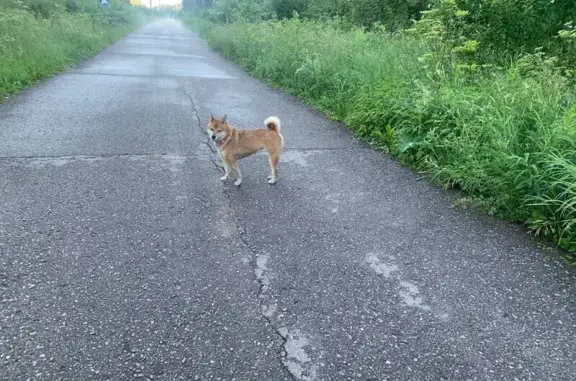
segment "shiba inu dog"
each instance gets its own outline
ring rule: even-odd
[[[251,155],[263,149],[267,151],[272,174],[267,178],[269,184],[275,184],[277,181],[277,168],[281,152],[284,146],[284,141],[283,137],[280,133],[280,119],[272,115],[264,121],[265,128],[246,130],[238,130],[231,126],[227,121],[227,114],[220,119],[215,118],[211,112],[207,132],[216,145],[218,153],[222,161],[225,170],[225,174],[221,179],[223,182],[229,178],[231,171],[235,172],[236,178],[235,185],[239,186],[242,182],[242,175],[238,166],[238,161]]]

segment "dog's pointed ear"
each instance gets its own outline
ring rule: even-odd
[[[215,119],[212,112],[211,114],[210,112],[210,122],[213,122]]]
[[[222,118],[222,122],[225,123],[226,123],[227,115],[226,113]]]

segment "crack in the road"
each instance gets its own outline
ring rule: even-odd
[[[257,275],[258,269],[259,271],[258,261],[261,256],[253,246],[247,240],[245,231],[242,227],[242,222],[232,205],[230,194],[224,189],[223,193],[232,216],[235,222],[238,237],[243,246],[252,254],[252,259],[250,262],[252,265],[256,280],[259,288],[257,297],[258,299],[259,314],[273,330],[276,335],[281,339],[281,348],[286,348],[288,341],[288,335],[282,333],[282,329],[277,327],[272,319],[272,315],[267,313],[269,306],[264,303],[267,286],[265,280]],[[280,359],[280,363],[293,380],[297,381],[299,379],[291,370],[287,363],[287,352],[283,349],[279,351]],[[211,161],[217,166],[218,166],[216,161]]]
[[[193,113],[195,115],[198,127],[201,133],[206,133],[202,128],[202,122],[200,118],[199,112],[196,105],[193,94],[186,91],[186,85],[184,85],[183,93],[189,98]],[[209,141],[207,137],[203,141],[203,143],[213,152],[211,153],[216,153],[216,150],[209,143]]]
[[[170,154],[166,153],[158,154],[134,154],[122,153],[120,154],[106,154],[92,155],[90,154],[76,155],[32,156],[0,156],[0,160],[12,161],[15,160],[27,161],[32,160],[95,160],[102,159],[125,158],[181,158],[185,158],[197,156],[197,154]]]
[[[276,335],[281,339],[281,348],[286,348],[288,341],[288,336],[282,333],[282,329],[277,327],[274,323],[271,315],[267,315],[268,306],[264,302],[266,291],[266,286],[264,279],[258,276],[257,272],[259,268],[258,263],[260,256],[257,251],[248,241],[246,237],[242,222],[232,205],[231,196],[224,188],[223,193],[225,198],[227,207],[234,222],[238,238],[240,242],[251,254],[252,258],[250,262],[252,265],[256,280],[258,284],[258,291],[257,295],[258,303],[258,310],[260,315],[271,328]],[[290,369],[287,363],[287,354],[285,350],[279,350],[280,364],[290,376],[295,381],[299,380]],[[221,169],[217,161],[211,156],[210,160],[216,168]]]
[[[267,304],[266,301],[268,295],[268,283],[267,278],[263,275],[268,257],[267,255],[259,254],[257,249],[249,243],[241,220],[233,206],[231,196],[224,186],[223,193],[226,200],[226,205],[234,222],[238,237],[242,245],[251,253],[252,257],[251,263],[258,286],[258,306],[259,314],[281,340],[281,349],[279,350],[280,364],[289,376],[296,381],[310,381],[314,380],[316,371],[315,366],[310,367],[307,362],[311,361],[303,351],[302,344],[307,344],[307,338],[301,337],[298,330],[293,332],[284,327],[277,327],[272,318],[276,308],[275,304]],[[217,151],[210,143],[208,136],[203,142],[210,150],[212,154],[209,157],[210,161],[219,171],[223,170],[222,164],[214,155]],[[202,123],[193,95],[184,89],[185,94],[189,97],[193,111],[197,121],[198,127],[201,132],[205,132],[202,127]],[[304,151],[323,150],[325,149],[301,148],[285,148],[286,151]],[[326,150],[334,150],[339,148],[329,148]]]
[[[299,358],[292,353],[289,353],[288,348],[294,347],[294,342],[299,340],[294,338],[294,334],[285,328],[277,327],[272,318],[274,312],[276,307],[274,304],[267,304],[265,300],[267,299],[269,286],[266,277],[262,274],[266,270],[265,265],[268,259],[268,255],[263,255],[258,253],[257,249],[250,244],[246,236],[242,221],[233,207],[231,196],[224,187],[223,194],[226,200],[226,205],[234,221],[238,237],[242,245],[251,253],[252,258],[251,262],[259,290],[257,295],[259,314],[272,329],[281,341],[281,349],[279,353],[281,366],[293,380],[297,381],[301,380],[306,381],[311,381],[316,377],[309,377],[304,375],[304,364],[299,362]],[[217,169],[221,170],[223,168],[212,154],[209,159]],[[301,348],[296,348],[294,352],[302,352]],[[262,261],[265,264],[261,265]]]
[[[264,311],[267,307],[263,302],[265,291],[265,285],[263,279],[257,276],[259,254],[255,248],[250,245],[245,235],[245,231],[242,227],[242,222],[232,204],[231,196],[224,187],[223,192],[226,201],[226,205],[230,211],[231,217],[233,218],[238,237],[242,245],[250,252],[252,257],[251,261],[256,279],[259,288],[257,297],[259,314],[272,329],[277,336],[282,340],[281,348],[285,348],[288,341],[287,335],[283,335],[280,328],[276,328],[271,316],[268,316]],[[280,365],[293,380],[298,381],[298,379],[289,368],[286,362],[286,351],[280,349],[279,353],[280,357]],[[211,145],[207,137],[203,142],[210,150],[213,153],[209,157],[211,163],[221,172],[222,167],[213,154],[216,153],[216,149]],[[187,92],[184,88],[185,94],[189,97],[194,114],[196,117],[199,129],[203,132],[201,120],[192,94]]]
[[[0,156],[0,161],[19,161],[42,160],[91,160],[124,158],[128,159],[135,158],[180,158],[184,159],[198,156],[197,152],[190,154],[151,153],[147,154],[115,153],[105,154],[91,154],[69,155],[55,155],[33,156]],[[283,151],[305,152],[310,151],[316,151],[351,150],[361,150],[364,148],[284,148]],[[216,153],[216,149],[211,145],[208,139],[206,139],[202,142],[209,148],[212,153]]]

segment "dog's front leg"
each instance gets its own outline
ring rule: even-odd
[[[225,170],[225,174],[219,179],[222,181],[224,181],[228,179],[231,171],[229,170],[231,169],[229,164],[224,160],[222,160],[223,165]]]
[[[218,155],[220,158],[223,166],[225,170],[225,175],[220,178],[221,181],[224,181],[228,179],[231,171],[230,170],[230,165],[226,159],[226,157],[219,149],[218,151]]]
[[[232,166],[234,171],[235,171],[237,179],[234,184],[237,186],[241,185],[242,181],[242,176],[237,162],[233,162],[235,163]]]

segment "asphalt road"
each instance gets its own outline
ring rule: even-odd
[[[576,274],[520,228],[456,206],[457,197],[433,187],[387,157],[352,139],[347,130],[285,95],[258,82],[216,54],[178,22],[169,19],[145,26],[84,64],[12,97],[0,109],[0,378],[4,380],[378,380],[574,380],[576,362]],[[244,182],[240,188],[219,180],[222,172],[204,130],[210,112],[227,115],[239,128],[258,127],[269,114],[280,116],[286,147],[279,167],[280,180],[276,186],[267,185],[268,166],[265,156],[257,155],[243,161]]]

